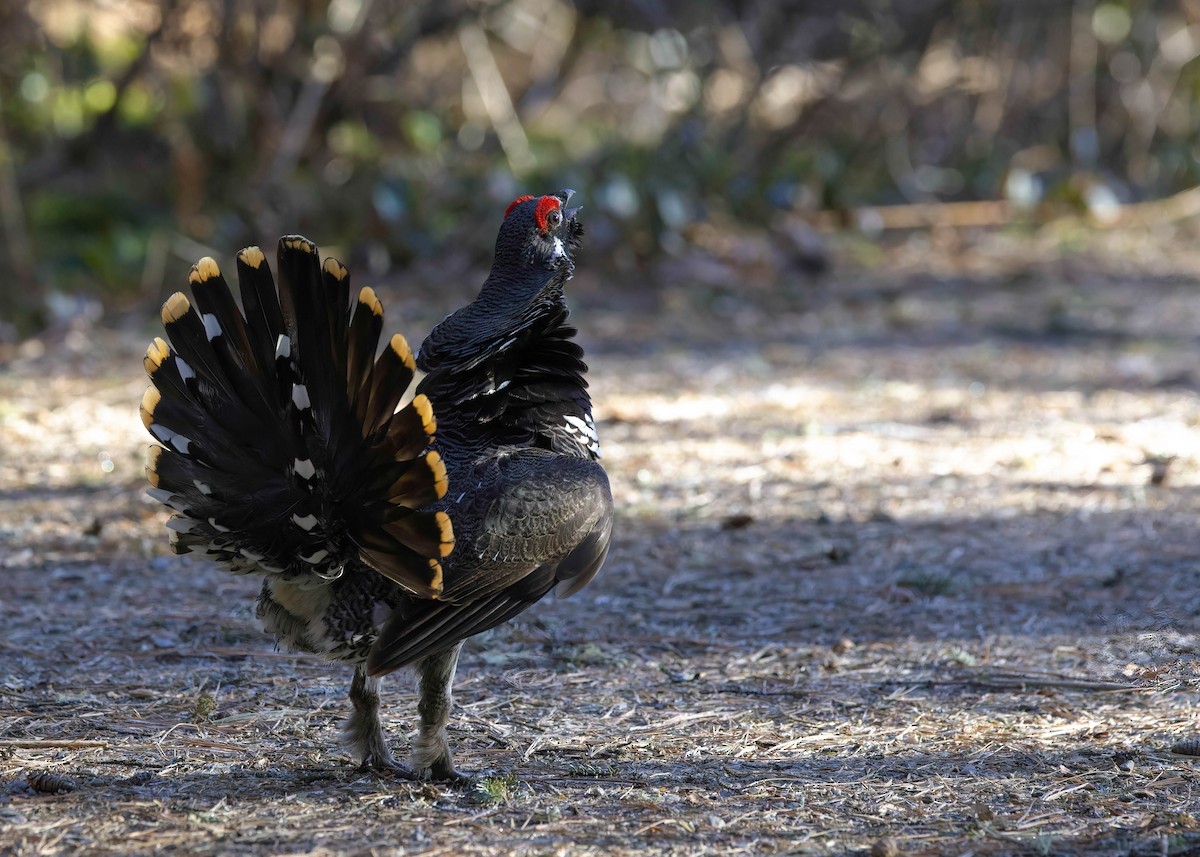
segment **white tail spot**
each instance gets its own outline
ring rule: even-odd
[[[315,527],[319,520],[315,516],[310,514],[303,517],[293,514],[291,519],[295,525],[306,531],[310,531]]]
[[[193,483],[200,492],[206,496],[211,495],[212,491],[211,487],[207,484],[198,479],[194,479]]]
[[[147,495],[166,505],[173,510],[186,514],[188,510],[186,505],[175,494],[160,488],[148,488],[146,491]]]
[[[290,338],[284,334],[280,334],[276,343],[275,354],[276,359],[291,357],[291,345]]]
[[[300,410],[305,410],[309,408],[311,404],[306,385],[298,384],[294,384],[292,392],[292,400],[296,408]]]
[[[323,560],[328,556],[329,552],[325,549],[321,549],[308,556],[301,556],[300,559],[305,562],[311,564],[315,564]]]
[[[188,363],[178,356],[176,356],[175,359],[176,366],[181,377],[185,382],[195,377],[195,373]]]
[[[222,335],[222,329],[218,320],[214,314],[210,313],[204,313],[201,315],[207,339],[211,341],[216,337]]]
[[[185,455],[189,455],[189,448],[192,442],[189,438],[173,431],[160,424],[152,423],[149,428],[152,434],[161,441],[169,444],[177,451]]]
[[[298,476],[306,481],[310,480],[315,475],[316,471],[315,467],[310,459],[295,459],[293,465],[293,470]]]

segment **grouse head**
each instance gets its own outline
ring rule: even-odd
[[[516,198],[508,207],[497,238],[492,274],[529,278],[530,273],[536,274],[530,279],[539,280],[547,279],[537,274],[549,274],[552,280],[561,275],[563,281],[570,278],[574,268],[572,252],[578,247],[583,229],[577,218],[578,208],[565,208],[575,191],[565,189],[553,194],[539,196],[527,195]]]
[[[562,289],[574,272],[573,254],[580,244],[583,228],[577,219],[578,208],[566,208],[575,191],[564,189],[550,195],[518,197],[508,206],[497,237],[492,268],[476,300],[444,319],[428,336],[417,357],[417,366],[427,372],[437,365],[444,370],[467,370],[508,350],[511,346],[562,322],[567,315]]]

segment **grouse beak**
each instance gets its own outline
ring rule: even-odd
[[[564,207],[563,214],[565,223],[571,220],[574,219],[582,207],[580,206],[569,208],[564,208],[576,192],[571,189],[564,189],[554,194],[561,199]]]
[[[554,195],[561,200],[563,217],[560,228],[562,237],[566,241],[561,253],[566,262],[566,279],[571,279],[575,265],[571,259],[571,253],[579,246],[583,228],[582,224],[577,220],[577,216],[582,206],[567,208],[570,199],[575,195],[575,191],[571,189],[562,189]],[[559,246],[563,247],[563,242],[560,241]]]

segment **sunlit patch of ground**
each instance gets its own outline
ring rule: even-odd
[[[576,599],[545,604],[467,647],[451,736],[463,769],[492,772],[481,789],[465,793],[360,774],[336,744],[349,676],[345,670],[274,651],[251,617],[255,583],[166,553],[162,509],[141,495],[141,335],[101,330],[12,363],[0,376],[0,846],[16,854],[241,853],[583,854],[964,853],[1180,854],[1200,846],[1197,759],[1171,750],[1198,738],[1200,620],[1199,283],[1182,277],[1097,276],[1046,265],[1018,278],[899,274],[725,289],[661,284],[654,292],[611,292],[580,276],[576,317],[590,350],[594,398],[621,518],[608,569]],[[385,683],[386,717],[402,746],[416,709],[409,679]],[[28,788],[40,771],[71,780],[61,795]]]

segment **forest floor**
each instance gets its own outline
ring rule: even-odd
[[[141,357],[157,316],[149,306],[98,326],[67,328],[7,352],[0,378],[0,850],[13,855],[195,853],[486,855],[989,854],[1178,855],[1200,853],[1200,445],[1200,260],[1125,236],[1053,237],[1004,234],[906,240],[882,251],[850,238],[834,242],[834,271],[819,278],[705,256],[660,264],[644,288],[607,286],[582,264],[572,290],[619,518],[607,569],[578,597],[542,603],[512,623],[467,643],[450,734],[460,768],[482,773],[473,789],[418,784],[358,771],[338,743],[349,670],[276,650],[252,617],[257,583],[167,552],[164,508],[144,495]],[[448,308],[471,297],[475,271],[449,292],[429,275],[383,291],[389,328],[419,337]],[[402,674],[384,682],[384,719],[401,754],[416,715],[413,682]]]

